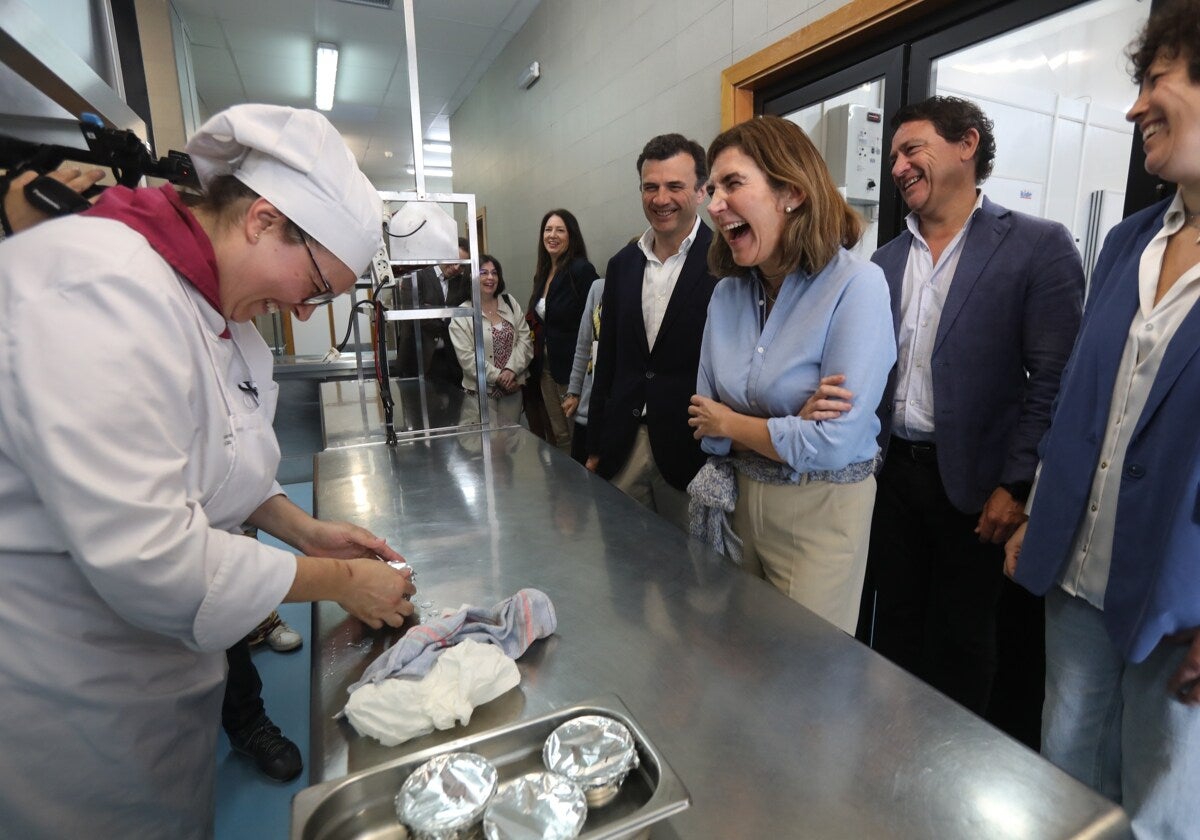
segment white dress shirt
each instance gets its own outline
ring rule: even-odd
[[[903,279],[901,305],[901,320],[898,336],[898,368],[894,401],[893,432],[901,438],[918,441],[932,440],[934,436],[934,401],[931,360],[940,319],[946,298],[958,266],[966,236],[982,204],[983,196],[979,191],[974,208],[962,228],[946,247],[935,266],[929,246],[920,232],[918,215],[911,212],[905,220],[914,240],[909,252]]]
[[[1064,590],[1102,609],[1109,574],[1119,488],[1126,451],[1172,337],[1200,298],[1200,264],[1194,265],[1181,276],[1158,302],[1154,302],[1168,238],[1183,228],[1184,211],[1179,193],[1165,213],[1163,226],[1143,251],[1139,266],[1139,306],[1133,317],[1115,380],[1106,429],[1084,516],[1077,531],[1069,562],[1059,582]]]
[[[642,309],[648,345],[653,350],[657,335],[683,265],[694,241],[700,224],[698,215],[689,234],[680,245],[678,251],[665,261],[660,261],[654,252],[654,228],[648,228],[639,241],[638,246],[646,257],[642,288]]]

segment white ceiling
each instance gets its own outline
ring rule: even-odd
[[[413,177],[404,171],[413,159],[403,0],[394,0],[392,9],[337,0],[171,0],[183,21],[189,40],[202,118],[237,103],[260,102],[314,108],[315,43],[332,41],[340,50],[334,107],[328,115],[357,157],[364,172],[380,189],[412,189]],[[538,4],[541,0],[414,0],[421,120],[425,141],[449,141],[449,119]],[[425,166],[450,166],[447,156],[426,151]]]

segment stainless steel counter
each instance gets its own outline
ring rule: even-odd
[[[314,611],[311,781],[326,781],[430,746],[612,692],[618,694],[690,790],[693,807],[654,828],[655,838],[1044,838],[1129,836],[1125,813],[1025,748],[754,578],[739,572],[524,430],[508,429],[406,442],[392,450],[381,444],[330,450],[316,456],[316,505],[319,516],[353,520],[388,538],[419,572],[417,602],[443,607],[495,603],[523,587],[541,588],[557,606],[558,632],[520,658],[521,686],[476,710],[470,725],[387,748],[331,718],[345,703],[345,688],[394,640],[396,631],[371,631],[330,603]]]

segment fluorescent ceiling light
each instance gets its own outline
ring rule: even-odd
[[[444,167],[425,167],[424,171],[427,176],[450,177],[453,175],[452,169]],[[410,166],[405,169],[408,174],[415,174],[415,168]]]
[[[426,142],[422,145],[426,151],[437,153],[451,154],[452,150],[451,144],[438,142]]]
[[[333,106],[338,60],[338,49],[336,45],[329,43],[321,42],[317,44],[316,69],[316,89],[315,104],[317,109],[328,112]]]

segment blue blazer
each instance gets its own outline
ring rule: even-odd
[[[623,467],[632,448],[644,405],[654,463],[668,483],[683,491],[707,458],[687,423],[690,398],[696,392],[697,372],[709,301],[718,280],[707,272],[707,254],[713,237],[710,228],[701,222],[667,306],[653,351],[649,349],[641,303],[642,286],[646,257],[636,243],[628,244],[609,261],[605,280],[599,340],[587,427],[589,454],[600,455],[598,473],[609,480]]]
[[[976,514],[999,485],[1033,481],[1037,463],[1036,447],[1049,424],[1051,406],[1081,318],[1084,281],[1080,256],[1069,233],[1061,224],[1005,209],[984,197],[979,216],[972,222],[943,308],[932,355],[935,435],[939,473],[951,503],[963,513]],[[899,333],[904,272],[913,238],[907,229],[871,257],[883,270],[890,286],[894,326]],[[880,445],[885,451],[891,430],[896,371],[894,367],[879,410],[881,425]]]
[[[1167,348],[1143,411],[1139,416],[1122,465],[1110,573],[1104,601],[1104,622],[1114,643],[1129,661],[1142,662],[1165,635],[1200,624],[1200,433],[1200,305],[1187,315]],[[1138,306],[1138,273],[1142,252],[1161,226],[1169,199],[1132,216],[1110,231],[1094,271],[1084,323],[1066,370],[1051,426],[1043,445],[1043,459],[1037,492],[1016,573],[1016,580],[1037,594],[1045,593],[1058,579],[1069,555],[1088,497],[1104,435],[1117,371],[1132,320]]]

